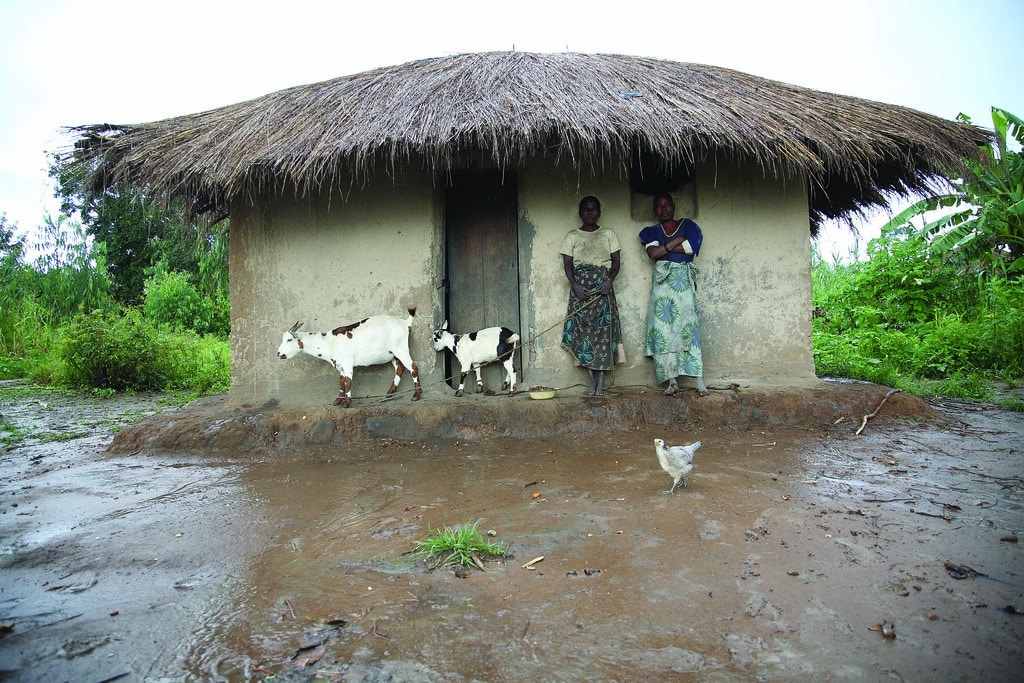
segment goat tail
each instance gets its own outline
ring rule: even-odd
[[[414,317],[416,313],[417,308],[414,306],[407,308],[410,317]]]

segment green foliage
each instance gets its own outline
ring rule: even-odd
[[[121,305],[137,305],[143,303],[146,279],[158,266],[169,272],[184,272],[196,275],[196,283],[203,295],[210,298],[227,298],[227,247],[228,235],[226,222],[204,227],[192,225],[181,202],[164,203],[160,198],[150,196],[145,189],[124,184],[116,184],[98,193],[81,182],[89,170],[80,160],[55,158],[49,172],[55,183],[55,195],[61,199],[61,212],[67,216],[79,216],[96,245],[105,249],[112,296]]]
[[[46,216],[42,227],[37,230],[33,250],[40,254],[32,265],[28,286],[41,305],[55,316],[56,320],[64,320],[82,312],[111,306],[110,284],[106,269],[105,251],[102,245],[93,245],[81,224],[69,220],[61,216],[56,219]]]
[[[146,282],[145,309],[146,317],[158,325],[163,325],[177,332],[190,330],[200,334],[211,333],[226,337],[230,331],[230,307],[226,297],[220,296],[212,299],[201,294],[186,273],[159,271]]]
[[[933,394],[971,399],[992,398],[991,384],[998,378],[1024,378],[1024,280],[999,277],[963,278],[949,261],[935,257],[927,240],[918,233],[891,229],[869,245],[870,261],[846,265],[816,261],[813,270],[815,317],[813,322],[814,356],[818,375],[863,380],[900,388],[915,394]]]
[[[169,381],[170,369],[167,346],[155,327],[136,313],[130,312],[126,315],[96,312],[83,315],[61,330],[61,338],[57,346],[57,356],[63,367],[58,379],[59,383],[79,390],[109,388],[119,391],[133,390],[158,391],[166,387]]]
[[[39,356],[49,352],[56,338],[55,329],[83,311],[106,308],[112,305],[101,252],[91,249],[79,225],[62,220],[55,221],[48,218],[33,236],[34,240],[30,245],[25,238],[13,239],[13,232],[0,216],[0,298],[3,302],[0,319],[0,378],[23,377]],[[31,264],[26,263],[26,255],[32,251],[44,254]]]
[[[213,337],[198,338],[193,335],[176,335],[163,332],[137,312],[130,310],[124,314],[96,312],[83,315],[62,329],[56,352],[60,367],[54,378],[56,383],[79,390],[152,391],[188,390],[203,394],[226,390],[230,381],[228,343]]]
[[[212,335],[198,337],[192,333],[164,335],[170,357],[169,381],[164,390],[185,392],[196,397],[227,391],[230,387],[230,345],[226,339]]]
[[[51,348],[45,351],[36,348],[30,349],[26,355],[19,359],[20,372],[12,374],[10,378],[26,378],[38,385],[54,386],[58,384],[63,371],[63,365],[56,351],[59,341],[60,329],[46,328],[53,340]]]
[[[1024,121],[1009,112],[993,107],[994,146],[982,151],[981,161],[971,163],[971,173],[965,178],[951,181],[953,192],[924,198],[894,217],[882,230],[899,228],[916,231],[929,242],[931,251],[945,259],[961,274],[983,273],[989,275],[1024,276],[1024,213],[1024,155],[1008,148],[1008,138],[1024,145]],[[970,124],[970,118],[961,115],[961,120]]]
[[[1009,138],[1024,144],[1024,121],[1005,111],[993,107],[994,145],[984,151],[968,177],[951,182],[955,192],[924,198],[894,217],[881,230],[881,236],[868,245],[869,261],[845,266],[816,259],[813,268],[814,299],[817,316],[813,323],[816,368],[819,374],[873,381],[921,394],[928,393],[972,399],[991,398],[994,381],[1024,377],[1024,218],[1024,157],[1006,146]]]
[[[204,234],[195,247],[198,257],[198,283],[200,290],[211,294],[215,294],[226,301],[228,297],[229,283],[228,226],[226,221],[223,228],[218,232]]]
[[[17,239],[2,214],[0,221],[0,378],[28,378],[39,384],[68,386],[95,392],[136,390],[171,391],[200,395],[226,390],[230,382],[228,336],[230,325],[227,272],[227,239],[226,222],[216,231],[188,226],[179,207],[166,208],[133,188],[118,187],[96,196],[80,186],[82,167],[56,164],[50,170],[57,184],[56,195],[62,199],[62,215],[55,219],[47,217],[30,237]],[[151,320],[124,302],[142,301],[142,292],[150,294],[145,307]],[[70,218],[80,214],[81,223]],[[149,277],[148,291],[142,287]]]
[[[449,527],[433,532],[427,539],[415,542],[417,555],[431,563],[433,567],[458,565],[483,567],[481,560],[504,557],[506,553],[505,545],[486,542],[478,529],[479,521],[474,523],[453,527]]]
[[[22,263],[24,250],[25,246],[23,238],[15,239],[13,226],[8,226],[6,216],[6,214],[0,214],[0,266],[6,271]]]

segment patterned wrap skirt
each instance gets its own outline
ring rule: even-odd
[[[691,263],[676,263],[669,261],[657,261],[654,265],[651,296],[649,303],[644,355],[653,358],[658,383],[683,375],[697,377],[703,377],[702,355],[699,334],[699,311],[696,294],[696,267]]]
[[[584,300],[577,298],[570,287],[567,316],[563,329],[562,347],[569,351],[578,364],[589,369],[600,371],[612,370],[616,357],[616,347],[621,341],[621,329],[614,289],[604,296],[592,291]],[[610,274],[609,268],[587,264],[574,266],[574,277],[586,290],[595,290]]]

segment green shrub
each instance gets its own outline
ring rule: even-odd
[[[957,372],[982,372],[993,368],[993,349],[987,345],[985,325],[974,321],[966,321],[959,315],[949,314],[938,317],[934,322],[921,326],[914,331],[917,344],[907,350],[906,357],[909,365],[921,378],[940,379]]]
[[[122,315],[99,312],[81,316],[73,323],[63,328],[55,356],[60,366],[53,372],[55,383],[80,390],[149,391],[183,391],[197,395],[206,395],[227,390],[230,385],[230,363],[229,342],[211,335],[198,337],[191,333],[172,333],[158,328],[134,310],[130,309]]]
[[[0,349],[5,355],[15,358],[22,358],[32,349],[49,349],[54,341],[54,330],[50,323],[52,318],[51,311],[47,309],[34,297],[5,298],[0,322]]]
[[[37,349],[32,349],[21,361],[20,368],[22,372],[14,377],[29,379],[33,384],[47,386],[58,384],[63,374],[64,365],[60,358],[53,352],[47,352]]]
[[[993,381],[1024,378],[1024,278],[1013,279],[955,270],[946,259],[935,258],[925,240],[904,230],[883,230],[882,237],[869,243],[870,261],[848,264],[828,263],[816,256],[813,265],[814,301],[813,338],[816,373],[823,376],[872,381],[920,395],[938,395],[979,400],[991,395]]]
[[[61,338],[57,345],[56,355],[61,364],[61,373],[56,379],[58,383],[77,389],[98,389],[158,391],[167,388],[173,367],[169,345],[156,328],[135,311],[130,310],[123,315],[101,312],[96,312],[80,316],[61,330]]]
[[[984,341],[993,353],[993,365],[1001,373],[1013,377],[1024,377],[1024,305],[1024,277],[1013,280],[998,278],[991,278],[985,282],[980,295],[982,311],[979,317],[984,333]]]
[[[983,376],[975,373],[956,373],[938,382],[932,391],[936,395],[945,397],[958,398],[977,401],[991,401],[994,395],[991,382],[986,380]]]
[[[226,297],[219,296],[212,299],[205,296],[193,285],[189,275],[179,272],[158,272],[146,281],[145,290],[145,313],[147,318],[176,332],[190,330],[199,334],[215,334],[226,337],[230,328],[230,308]]]
[[[190,334],[173,334],[166,337],[172,361],[167,388],[189,392],[198,396],[223,392],[230,388],[230,348],[228,340],[212,335],[200,337]]]

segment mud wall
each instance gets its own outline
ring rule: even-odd
[[[443,187],[428,174],[413,169],[393,178],[383,172],[365,184],[310,198],[282,197],[232,205],[230,270],[232,305],[232,402],[241,403],[275,401],[282,407],[325,405],[337,395],[338,375],[331,366],[307,356],[281,361],[274,355],[285,328],[302,319],[306,331],[325,331],[376,313],[402,314],[410,305],[418,308],[411,344],[413,358],[419,363],[425,392],[447,395],[442,358],[431,348],[431,331],[443,321],[441,280],[444,270]],[[810,249],[806,197],[800,188],[763,178],[761,172],[708,164],[697,169],[695,184],[677,192],[678,216],[691,215],[701,226],[706,237],[698,263],[706,380],[723,384],[803,385],[814,381],[810,328]],[[652,270],[636,234],[653,220],[650,197],[631,193],[626,175],[614,164],[605,173],[581,174],[536,158],[517,171],[518,186],[521,331],[525,344],[521,384],[571,387],[587,377],[560,347],[560,321],[564,319],[568,289],[558,251],[564,235],[578,224],[577,206],[580,198],[591,193],[602,199],[602,224],[617,231],[622,247],[622,271],[616,282],[627,359],[610,379],[613,387],[652,386],[655,380],[650,361],[641,355]],[[355,397],[380,396],[391,382],[390,366],[357,369],[352,391]]]

